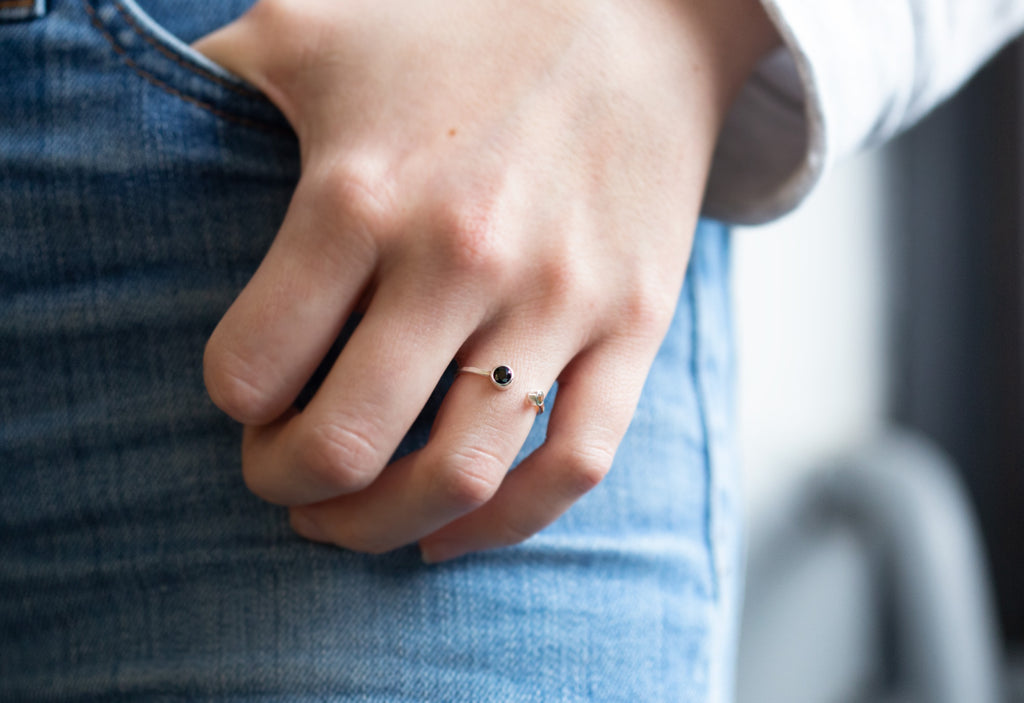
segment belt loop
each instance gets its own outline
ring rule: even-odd
[[[0,0],[0,22],[31,20],[42,17],[47,13],[47,0]]]

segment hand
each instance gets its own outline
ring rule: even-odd
[[[673,316],[716,134],[731,97],[756,62],[778,40],[755,0],[432,0],[260,0],[246,16],[197,42],[196,49],[258,86],[283,110],[301,140],[302,175],[279,234],[254,276],[211,335],[204,360],[207,388],[216,405],[246,426],[242,446],[246,483],[259,497],[291,507],[292,527],[309,538],[375,554],[418,540],[428,562],[521,541],[550,523],[606,474],[631,418],[649,368]],[[463,366],[510,365],[517,374],[512,389],[498,393],[485,378],[460,374],[447,394],[426,447],[385,466],[453,357]],[[544,444],[511,473],[507,472],[536,418],[525,392],[549,388],[557,378],[560,387]],[[299,413],[292,404],[355,309],[366,313],[312,401]]]

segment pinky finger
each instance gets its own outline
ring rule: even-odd
[[[611,468],[613,458],[634,413],[653,353],[641,360],[634,346],[606,344],[592,349],[577,357],[561,376],[545,443],[506,476],[496,494],[481,507],[422,539],[420,547],[424,561],[431,563],[448,560],[470,552],[512,545],[525,540],[551,523],[600,482]]]

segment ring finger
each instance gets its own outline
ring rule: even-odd
[[[547,391],[577,350],[577,342],[564,334],[539,335],[534,327],[516,325],[503,327],[501,332],[469,343],[464,351],[465,365],[489,372],[497,366],[511,367],[515,378],[505,390],[497,390],[491,380],[471,373],[459,374],[439,410],[428,445],[390,465],[373,484],[357,494],[343,496],[324,502],[292,509],[292,526],[305,537],[367,552],[384,552],[412,542],[486,503],[494,495],[530,432],[539,408],[529,395]],[[536,339],[546,339],[546,344],[536,345]]]

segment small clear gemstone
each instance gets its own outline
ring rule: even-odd
[[[527,400],[536,407],[539,414],[544,412],[544,405],[545,395],[543,391],[531,391],[527,393]]]

